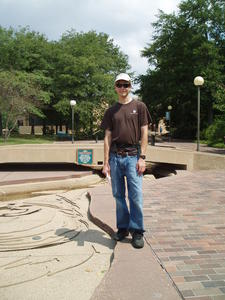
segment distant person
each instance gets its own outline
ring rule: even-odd
[[[165,118],[163,118],[159,120],[158,127],[158,131],[159,135],[164,135],[168,133],[167,129],[166,128],[166,123]]]
[[[143,235],[144,231],[143,216],[143,200],[142,185],[143,173],[146,167],[145,162],[145,158],[148,141],[148,126],[150,122],[150,115],[146,106],[143,102],[132,99],[130,94],[131,88],[131,79],[128,74],[122,73],[116,77],[115,84],[115,89],[118,96],[118,102],[106,110],[100,127],[105,130],[104,147],[104,160],[103,173],[107,176],[111,176],[112,192],[116,202],[117,233],[115,235],[115,240],[119,241],[123,239],[131,233],[132,235],[132,245],[136,248],[142,248],[144,245]],[[128,197],[130,210],[128,210],[125,193],[125,176],[127,181]]]
[[[159,127],[160,135],[162,134],[162,126]]]

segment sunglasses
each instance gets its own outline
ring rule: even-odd
[[[123,88],[121,87],[125,88],[129,88],[131,86],[130,83],[116,83],[116,87],[119,88]]]

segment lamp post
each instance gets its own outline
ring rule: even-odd
[[[168,115],[169,119],[169,140],[171,143],[171,113],[172,107],[170,104],[168,107],[169,115],[168,113],[169,117]]]
[[[200,88],[204,83],[204,79],[200,76],[198,76],[194,78],[194,85],[197,86],[198,90],[198,96],[197,113],[197,151],[199,151],[199,147],[200,131]]]
[[[76,101],[75,100],[71,100],[70,103],[72,110],[72,143],[74,143],[74,106],[76,105]]]

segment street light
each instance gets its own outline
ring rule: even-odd
[[[171,113],[172,107],[170,104],[168,107],[169,115],[168,113],[169,123],[169,140],[171,143]]]
[[[200,88],[204,83],[204,79],[200,76],[198,76],[194,78],[194,85],[197,86],[198,90],[198,100],[197,117],[197,151],[199,151],[199,147],[200,131]]]
[[[70,103],[72,110],[72,143],[74,143],[74,106],[76,105],[76,101],[75,100],[71,100]]]

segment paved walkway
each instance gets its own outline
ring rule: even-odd
[[[225,171],[202,171],[194,173],[187,172],[180,175],[154,180],[144,180],[144,215],[146,230],[145,237],[146,241],[145,248],[141,250],[134,250],[127,239],[125,243],[117,243],[114,262],[109,272],[93,295],[93,300],[114,299],[130,300],[135,299],[157,299],[216,300],[225,299],[225,190]],[[95,222],[111,234],[115,227],[115,208],[109,184],[90,190],[91,200],[91,213]]]
[[[197,147],[197,144],[193,142],[181,141],[177,140],[173,140],[170,142],[168,141],[156,142],[156,146],[169,147],[173,147],[179,149],[187,150],[192,151],[196,151]],[[200,144],[199,147],[199,151],[201,152],[205,152],[209,153],[225,155],[225,149],[217,148],[210,147],[204,144]]]
[[[144,215],[146,231],[145,236],[145,247],[139,250],[133,249],[130,243],[130,237],[123,242],[117,243],[114,252],[114,256],[110,269],[92,296],[92,300],[131,300],[135,299],[148,300],[176,300],[180,299],[193,300],[225,300],[225,184],[225,170],[223,171],[202,171],[193,173],[182,171],[174,176],[153,180],[145,179],[144,184]],[[109,184],[102,184],[89,189],[91,199],[90,212],[93,221],[110,234],[115,231],[115,204],[111,194],[111,188]],[[48,180],[52,178],[63,179],[74,174],[62,174],[58,176],[55,171],[49,174],[30,172],[21,177],[22,173],[5,172],[0,177],[0,183],[4,181],[9,186],[23,179],[27,184],[33,180]],[[163,142],[162,146],[171,145]],[[67,293],[69,299],[69,289]]]

